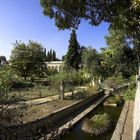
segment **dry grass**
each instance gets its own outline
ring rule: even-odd
[[[35,120],[39,118],[44,117],[57,110],[72,104],[78,100],[63,100],[65,101],[55,100],[57,101],[53,101],[39,105],[35,106],[32,106],[28,107],[24,113],[24,115],[21,119],[21,121],[25,122],[29,122]]]

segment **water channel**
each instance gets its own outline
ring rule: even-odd
[[[113,107],[100,105],[98,108],[97,108],[88,116],[86,117],[90,118],[97,114],[101,114],[106,113],[109,115],[112,120],[112,129],[106,134],[101,135],[97,136],[93,135],[91,137],[91,135],[86,133],[81,130],[81,126],[83,121],[82,121],[79,123],[73,128],[71,128],[73,129],[69,131],[68,134],[67,134],[60,139],[63,140],[110,140],[114,131],[116,125],[120,115],[122,108],[123,105],[122,105],[118,107]]]

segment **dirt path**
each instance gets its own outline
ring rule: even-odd
[[[24,110],[24,115],[21,119],[20,117],[20,120],[25,123],[26,122],[28,122],[36,120],[40,118],[42,118],[57,110],[62,109],[62,108],[72,104],[78,101],[76,100],[66,100],[62,101],[58,100],[54,100],[56,101],[47,102],[39,105],[31,106],[27,107],[25,111]]]
[[[17,105],[12,105],[7,108],[12,109],[13,109],[25,106],[30,106],[43,104],[48,102],[58,100],[59,99],[59,95],[54,95],[52,96],[51,96],[43,98],[35,99],[26,101],[22,101],[15,104]],[[65,97],[71,96],[72,94],[72,92],[67,92],[66,94],[65,92]],[[76,90],[75,92],[77,92]]]

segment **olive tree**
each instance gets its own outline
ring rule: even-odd
[[[33,74],[41,76],[42,74],[43,76],[43,72],[46,71],[46,66],[44,62],[45,60],[46,55],[44,51],[44,48],[38,42],[28,41],[30,42],[26,45],[25,43],[17,42],[14,45],[14,50],[13,48],[12,53],[10,58],[10,62],[11,68],[15,71],[17,75],[24,77],[25,81],[27,79],[25,78],[32,76]]]

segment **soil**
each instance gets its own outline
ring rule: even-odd
[[[20,118],[22,122],[28,122],[44,117],[55,111],[67,106],[72,104],[76,102],[78,100],[65,100],[63,101],[59,100],[55,100],[57,101],[53,101],[41,104],[42,105],[31,106],[27,108],[26,109],[23,114],[24,114],[24,116]]]

